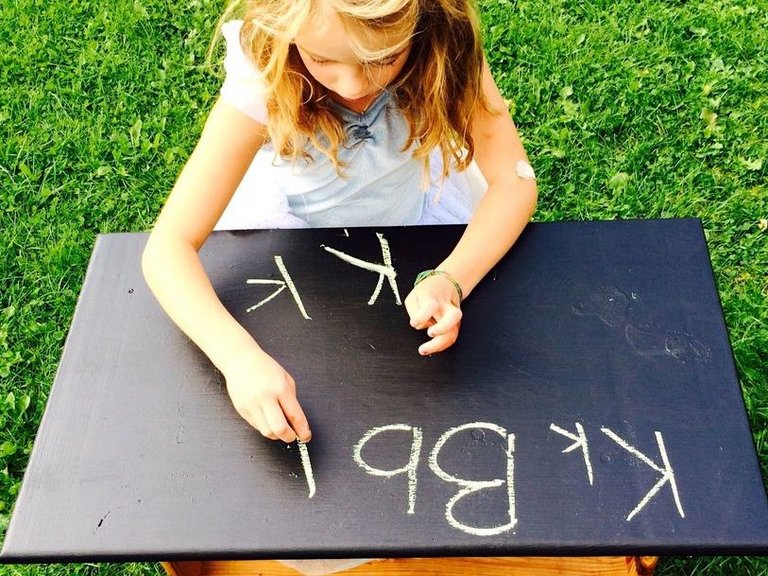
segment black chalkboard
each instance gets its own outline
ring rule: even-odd
[[[294,376],[315,437],[308,447],[314,485],[309,484],[298,446],[265,440],[240,419],[229,402],[220,375],[159,308],[140,276],[139,261],[145,234],[106,235],[98,239],[60,365],[3,548],[3,562],[155,559],[687,553],[765,554],[768,541],[768,508],[700,223],[692,220],[534,224],[467,300],[460,341],[448,352],[425,359],[416,352],[425,335],[410,329],[402,304],[416,273],[437,263],[454,245],[463,227],[371,228],[215,233],[203,249],[203,259],[223,303]]]

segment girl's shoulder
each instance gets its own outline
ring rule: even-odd
[[[243,23],[243,20],[234,20],[223,23],[221,27],[221,34],[225,40],[226,48],[226,55],[224,61],[225,70],[228,74],[238,72],[242,74],[254,75],[258,75],[258,71],[254,64],[246,55],[240,41],[240,35]]]
[[[221,90],[221,97],[226,102],[255,120],[263,124],[267,123],[266,93],[264,78],[253,62],[244,51],[240,39],[240,35],[243,23],[242,19],[225,22],[221,27],[221,33],[225,40],[226,46],[226,54],[224,61],[225,78]]]

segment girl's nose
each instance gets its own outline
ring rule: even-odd
[[[339,77],[336,91],[343,97],[350,99],[355,99],[365,96],[369,87],[369,80],[365,70],[360,67],[356,67],[347,71]]]

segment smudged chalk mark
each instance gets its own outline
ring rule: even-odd
[[[692,335],[682,330],[674,329],[666,329],[649,325],[636,325],[628,324],[625,329],[625,336],[636,352],[643,356],[668,356],[685,364],[707,361],[711,356],[711,350]]]
[[[706,361],[711,357],[711,350],[691,334],[683,330],[659,327],[648,324],[635,324],[628,321],[629,314],[633,306],[640,298],[634,290],[628,295],[615,286],[605,286],[597,289],[586,301],[571,307],[575,314],[585,316],[595,315],[606,325],[624,330],[625,337],[637,353],[643,356],[668,356],[684,364]]]
[[[472,437],[475,442],[480,442],[484,443],[486,440],[485,433],[482,429],[476,428],[471,430],[471,435]]]
[[[588,316],[592,315],[596,316],[605,324],[612,327],[622,326],[626,322],[629,310],[631,306],[631,300],[626,294],[615,286],[610,285],[598,288],[587,300],[572,307],[572,311],[578,315]],[[634,293],[632,300],[636,300],[637,296]]]

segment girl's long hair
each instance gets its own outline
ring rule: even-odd
[[[415,143],[413,157],[423,161],[428,179],[430,151],[438,145],[442,152],[444,178],[452,165],[463,171],[473,158],[474,145],[471,133],[471,120],[478,111],[492,112],[482,90],[483,57],[479,18],[473,0],[233,0],[222,18],[222,22],[240,11],[244,21],[240,37],[241,46],[263,75],[266,85],[269,137],[279,155],[294,160],[310,157],[306,150],[310,143],[327,156],[341,175],[344,165],[338,160],[338,152],[346,137],[344,125],[327,101],[328,90],[313,79],[304,66],[293,40],[306,21],[321,10],[320,2],[337,12],[346,30],[354,51],[362,61],[381,59],[400,51],[410,42],[411,48],[406,64],[397,79],[387,89],[393,92],[411,131],[401,151],[406,151]],[[365,41],[382,37],[395,40],[384,49],[371,50]]]

